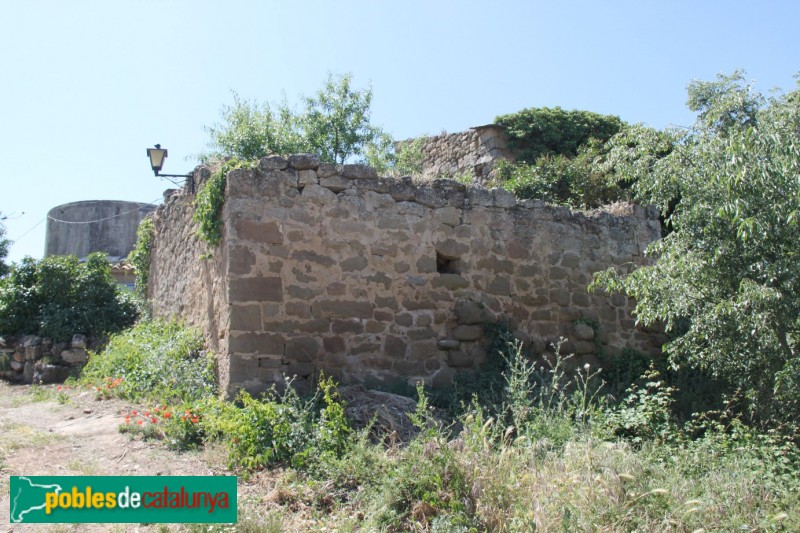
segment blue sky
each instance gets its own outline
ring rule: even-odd
[[[373,121],[398,138],[458,131],[491,122],[496,115],[531,107],[558,106],[619,115],[624,120],[659,127],[691,124],[693,116],[685,107],[685,88],[692,79],[711,80],[719,73],[743,68],[761,91],[795,88],[794,74],[800,70],[800,1],[776,1],[657,1],[381,1],[113,0],[4,0],[0,22],[0,161],[0,211],[5,213],[12,260],[43,255],[46,211],[63,203],[84,200],[158,201],[169,183],[152,176],[145,149],[158,142],[170,150],[164,173],[188,173],[197,162],[192,156],[205,149],[208,138],[203,127],[218,122],[221,106],[232,103],[231,90],[248,100],[297,102],[297,95],[314,93],[330,73],[352,73],[357,87],[373,86]]]

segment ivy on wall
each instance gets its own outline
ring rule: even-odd
[[[142,219],[137,229],[137,239],[135,244],[128,256],[128,261],[135,267],[136,271],[135,290],[141,297],[146,297],[149,275],[151,252],[154,234],[153,218],[150,215]]]
[[[222,237],[223,222],[221,217],[224,201],[226,178],[227,174],[233,170],[241,168],[252,168],[254,164],[233,157],[221,165],[202,186],[198,192],[194,204],[195,210],[192,219],[199,225],[197,234],[203,241],[212,246],[218,245]]]

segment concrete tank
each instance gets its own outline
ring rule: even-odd
[[[45,256],[60,255],[75,255],[83,260],[91,253],[97,251],[106,253],[112,261],[125,258],[135,245],[137,226],[144,216],[155,210],[155,206],[138,202],[116,201],[80,201],[57,206],[49,211],[46,232]]]

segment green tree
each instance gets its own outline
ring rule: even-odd
[[[370,144],[379,145],[385,142],[382,130],[370,124],[372,93],[371,88],[364,90],[354,90],[352,86],[352,76],[349,74],[338,76],[329,73],[325,86],[313,97],[305,98],[306,110],[301,120],[304,136],[314,152],[319,154],[323,160],[341,164],[352,157],[363,155],[364,147]]]
[[[8,267],[5,262],[6,257],[7,258],[10,245],[11,241],[5,238],[6,232],[5,226],[2,222],[5,218],[0,211],[0,277],[4,276],[8,271]]]
[[[269,155],[286,155],[305,152],[318,153],[323,161],[341,164],[351,159],[362,160],[368,157],[382,164],[390,164],[391,158],[388,154],[393,140],[380,129],[370,124],[372,89],[358,90],[353,87],[351,74],[336,76],[329,74],[327,82],[313,97],[304,98],[305,111],[297,114],[285,101],[278,105],[244,100],[235,93],[233,105],[225,106],[222,111],[222,123],[206,128],[211,138],[208,153],[200,154],[202,160],[219,159],[232,156],[247,162]]]
[[[603,115],[587,111],[573,110],[569,111],[557,107],[553,108],[530,108],[514,113],[495,117],[495,123],[504,126],[509,139],[509,146],[515,153],[517,160],[532,164],[540,157],[546,155],[560,155],[571,157],[578,155],[579,148],[593,139],[604,142],[620,131],[624,125],[618,116]]]
[[[84,264],[73,256],[52,256],[38,261],[27,257],[18,264],[13,264],[8,275],[0,279],[0,332],[13,335],[26,334],[37,334],[50,337],[57,341],[67,340],[72,334],[79,333],[95,336],[116,332],[133,324],[137,317],[137,309],[130,297],[114,281],[110,273],[110,266],[103,253],[92,253]]]
[[[636,319],[645,324],[663,323],[672,338],[664,347],[674,364],[696,366],[724,379],[743,392],[754,421],[784,423],[793,421],[800,404],[800,248],[797,237],[800,227],[800,91],[765,99],[747,84],[741,72],[709,82],[693,82],[689,87],[689,106],[700,113],[692,129],[669,129],[656,134],[645,128],[636,129],[641,135],[616,142],[609,159],[620,173],[635,182],[634,189],[640,201],[657,204],[667,216],[668,235],[648,248],[654,264],[629,272],[610,270],[596,276],[594,288],[623,292],[636,298]]]
[[[233,105],[223,107],[221,114],[223,122],[206,128],[211,138],[209,147],[212,151],[199,155],[203,161],[228,157],[234,157],[249,161],[273,154],[288,154],[304,152],[311,148],[303,137],[300,127],[301,123],[300,118],[291,109],[286,102],[278,105],[263,104],[253,101],[242,100],[234,91],[233,96]]]

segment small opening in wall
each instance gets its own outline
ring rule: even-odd
[[[459,274],[459,260],[460,259],[446,256],[437,251],[436,256],[437,272],[440,274]]]

